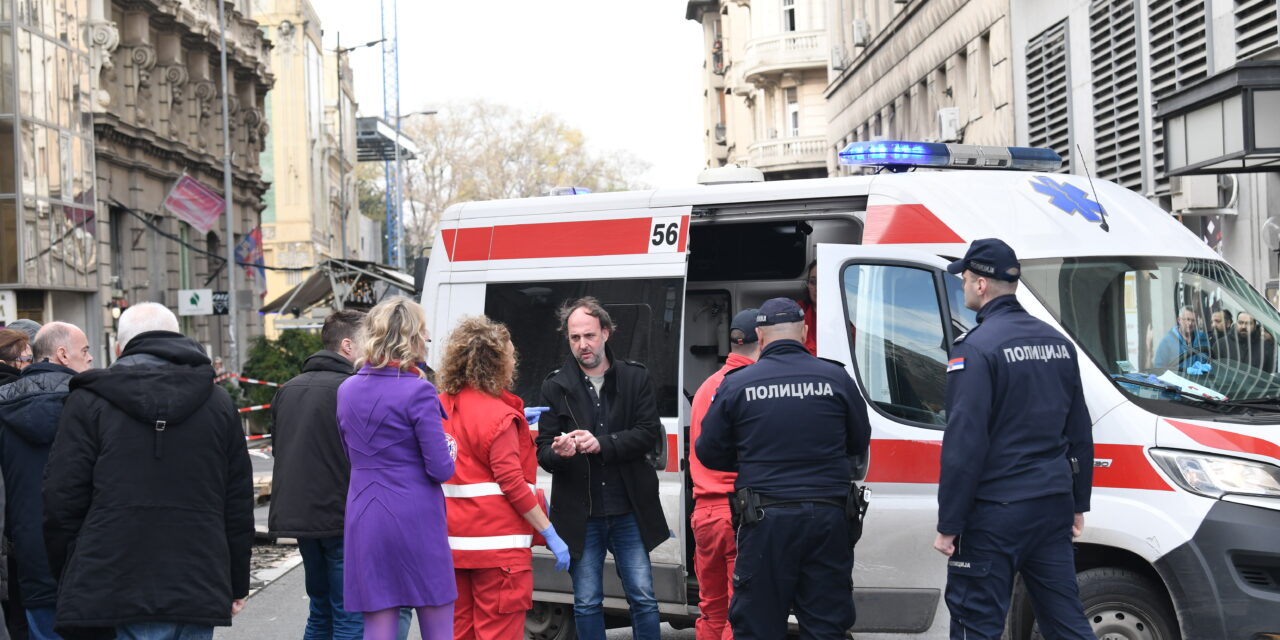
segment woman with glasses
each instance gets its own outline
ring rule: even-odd
[[[12,329],[0,329],[0,386],[17,379],[21,371],[32,362],[32,352],[26,332]]]
[[[362,329],[363,356],[356,362],[360,369],[339,387],[337,402],[339,429],[352,467],[345,516],[344,603],[347,610],[363,612],[365,640],[393,640],[397,636],[400,607],[416,608],[423,640],[445,640],[453,637],[453,603],[457,596],[451,551],[448,543],[444,495],[440,485],[453,475],[456,450],[448,441],[442,428],[443,414],[435,387],[426,379],[425,364],[429,339],[424,309],[408,298],[395,297],[378,304],[366,316]]]

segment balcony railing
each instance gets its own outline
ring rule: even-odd
[[[825,163],[826,139],[824,135],[774,139],[756,143],[749,146],[751,166],[763,170],[782,167]]]
[[[824,29],[798,32],[789,32],[751,40],[746,47],[742,63],[744,76],[750,82],[755,75],[781,72],[794,69],[823,68],[827,62],[827,36]]]

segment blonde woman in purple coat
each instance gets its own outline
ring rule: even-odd
[[[442,428],[442,412],[435,388],[422,371],[429,340],[423,308],[408,298],[395,297],[378,304],[367,314],[362,331],[364,355],[357,363],[361,369],[339,387],[337,408],[340,431],[352,465],[346,509],[344,595],[347,610],[364,612],[366,640],[395,640],[400,607],[416,608],[423,640],[447,640],[453,637],[453,604],[457,595],[441,484],[454,474],[453,453]]]

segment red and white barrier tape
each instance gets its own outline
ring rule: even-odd
[[[273,436],[270,434],[261,434],[257,435],[249,435],[244,438],[248,441],[251,441],[271,438]]]
[[[269,404],[265,404],[261,405],[257,405],[238,409],[239,413],[245,413],[253,411],[260,410],[268,409],[272,406]]]
[[[279,383],[259,380],[245,377],[241,376],[236,377],[239,381],[251,384],[255,384],[268,386],[275,387],[279,387],[282,385]]]

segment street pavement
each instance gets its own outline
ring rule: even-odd
[[[299,563],[250,597],[245,609],[233,619],[233,626],[229,628],[220,627],[215,630],[215,640],[301,640],[308,612],[308,599],[305,592],[304,571]],[[666,624],[662,624],[662,640],[694,640],[694,629],[676,631]],[[609,630],[607,637],[611,640],[623,640],[631,638],[632,634],[629,628]],[[415,621],[415,627],[411,629],[408,640],[422,640]]]

